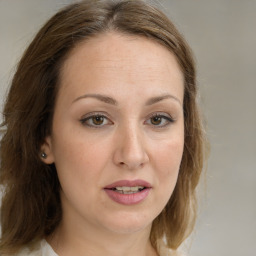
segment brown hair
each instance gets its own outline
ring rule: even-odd
[[[68,6],[56,14],[43,26],[27,49],[19,63],[17,70],[14,76],[4,109],[2,126],[6,126],[6,131],[1,142],[0,157],[1,161],[0,174],[1,183],[4,187],[1,212],[2,234],[0,245],[0,253],[13,253],[25,245],[30,245],[34,242],[52,233],[60,222],[62,215],[59,193],[60,186],[54,165],[45,165],[40,158],[40,149],[45,137],[51,133],[51,125],[55,101],[58,90],[59,74],[63,63],[69,52],[80,42],[106,31],[113,31],[146,37],[159,43],[175,54],[184,75],[184,103],[185,145],[177,185],[167,205],[160,215],[154,220],[151,233],[151,243],[157,249],[159,239],[166,237],[166,246],[175,250],[193,230],[196,214],[196,201],[195,190],[202,170],[204,157],[204,138],[196,100],[197,90],[194,63],[190,50],[184,39],[171,22],[161,11],[141,0],[124,0],[118,1],[96,0],[85,0]]]

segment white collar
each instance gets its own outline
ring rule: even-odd
[[[50,245],[49,245],[45,239],[44,238],[41,242],[41,248],[42,256],[58,256],[54,251]]]

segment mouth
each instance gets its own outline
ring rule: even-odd
[[[107,186],[104,189],[107,194],[114,202],[125,205],[130,205],[139,203],[145,199],[148,196],[149,192],[152,188],[151,184],[143,180],[137,180],[131,181],[125,180],[121,180]]]
[[[143,180],[139,180],[121,180],[108,185],[103,189],[108,189],[113,190],[117,192],[123,193],[136,193],[141,191],[147,188],[152,188],[152,185],[148,182]]]
[[[123,186],[121,187],[117,187],[110,189],[112,190],[118,192],[116,193],[125,194],[132,194],[140,192],[144,190],[145,189],[147,188],[142,186],[129,187]]]

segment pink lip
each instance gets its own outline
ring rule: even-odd
[[[104,190],[109,197],[115,202],[125,205],[130,205],[137,204],[144,200],[148,195],[150,191],[152,188],[151,184],[143,180],[136,180],[132,181],[126,180],[121,180],[106,186]],[[116,187],[121,187],[123,186],[127,187],[142,186],[146,188],[141,191],[136,193],[128,194],[122,194],[114,190],[112,189]]]
[[[151,184],[143,180],[139,180],[139,179],[137,180],[122,180],[118,181],[106,186],[104,189],[111,189],[116,187],[120,187],[124,186],[129,187],[141,186],[149,188],[153,187],[152,186]]]

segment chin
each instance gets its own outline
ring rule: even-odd
[[[139,212],[133,213],[124,213],[118,215],[120,216],[112,216],[111,220],[107,221],[106,225],[110,231],[121,234],[130,234],[135,233],[141,231],[145,229],[151,229],[151,226],[154,219],[152,216],[147,216],[146,214],[138,213]]]

